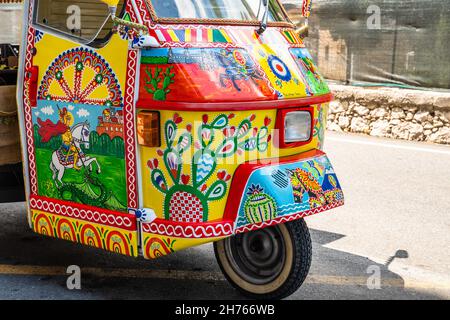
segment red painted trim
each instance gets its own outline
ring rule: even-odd
[[[38,193],[38,189],[35,153],[34,144],[34,133],[32,119],[32,104],[30,100],[30,89],[29,82],[23,76],[22,100],[23,98],[23,113],[25,130],[26,148],[27,155],[23,155],[27,158],[28,166],[29,183],[30,193],[27,197],[28,197],[32,194],[34,195]],[[33,60],[34,58],[33,51],[35,39],[35,29],[31,27],[32,23],[33,11],[34,2],[30,1],[28,8],[28,20],[26,40],[26,47],[24,59],[24,71],[33,68]],[[36,99],[37,97],[37,91],[36,93]]]
[[[29,99],[30,107],[34,109],[37,105],[37,97],[38,85],[39,67],[37,66],[32,66],[32,67],[25,70],[24,80],[29,82],[28,99]]]
[[[135,130],[135,110],[134,106],[135,100],[135,93],[136,77],[138,66],[138,52],[135,50],[129,50],[127,63],[126,84],[124,98],[124,123],[123,127],[124,133],[125,150],[127,185],[127,195],[128,193],[127,202],[129,208],[138,208],[139,204],[139,197],[138,182],[137,171],[138,173]]]
[[[159,101],[148,99],[139,99],[136,104],[137,108],[149,110],[172,110],[205,111],[233,111],[256,110],[263,110],[298,107],[302,107],[329,102],[333,100],[333,93],[313,97],[294,99],[272,100],[255,101],[227,102],[181,102]]]
[[[309,144],[313,140],[314,126],[314,107],[304,107],[302,108],[298,108],[282,109],[278,110],[276,123],[275,127],[274,138],[274,146],[278,148],[293,148],[303,146]],[[304,141],[288,143],[285,143],[285,120],[286,114],[294,111],[306,111],[310,113],[311,118],[310,133],[310,137],[308,140]]]
[[[234,221],[224,220],[211,221],[202,223],[187,223],[177,222],[161,219],[157,219],[150,223],[142,223],[142,232],[158,235],[162,235],[171,237],[199,239],[204,238],[216,238],[229,236],[233,235]]]
[[[303,153],[281,158],[266,159],[244,163],[238,167],[235,173],[231,184],[230,191],[225,209],[224,220],[230,220],[235,221],[239,210],[240,203],[250,176],[255,170],[268,166],[293,163],[310,159],[325,155],[325,153],[319,150],[314,149]]]
[[[37,196],[31,196],[29,201],[31,209],[41,211],[52,214],[89,222],[114,227],[131,231],[136,231],[137,227],[136,219],[133,214],[122,213],[104,209],[76,203],[64,201]]]

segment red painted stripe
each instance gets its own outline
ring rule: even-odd
[[[159,41],[159,39],[154,29],[150,29],[149,31],[149,35],[153,37]]]
[[[167,42],[173,42],[173,40],[170,35],[167,31],[167,30],[162,28],[158,30],[160,30],[160,31],[163,35]]]
[[[191,41],[189,42],[193,43],[197,43],[197,29],[193,28],[191,30]]]
[[[272,100],[252,101],[230,102],[181,102],[159,101],[148,99],[139,99],[136,105],[137,108],[148,110],[171,110],[206,111],[233,111],[256,110],[264,110],[306,106],[325,103],[329,102],[333,100],[333,95],[330,93],[324,95],[312,97],[294,99]]]
[[[202,39],[204,43],[209,43],[208,36],[208,29],[203,29],[202,32]]]

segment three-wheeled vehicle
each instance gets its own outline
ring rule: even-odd
[[[193,246],[213,242],[218,262],[227,279],[243,293],[253,298],[283,298],[295,292],[307,276],[311,260],[311,239],[303,218],[343,205],[343,193],[330,161],[322,150],[328,105],[332,96],[297,31],[278,0],[105,0],[87,1],[65,0],[26,0],[24,4],[24,32],[19,73],[18,100],[25,173],[29,225],[39,234],[71,241],[134,257],[156,258]],[[309,16],[310,0],[303,0],[303,16]]]

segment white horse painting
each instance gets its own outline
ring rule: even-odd
[[[81,153],[81,145],[85,146],[85,148],[89,148],[90,124],[86,122],[84,123],[80,123],[74,126],[71,130],[72,135],[73,139],[73,144]],[[66,169],[74,169],[74,164],[63,165],[58,157],[58,151],[55,151],[52,156],[52,161],[50,165],[50,168],[53,174],[52,178],[55,182],[55,184],[60,186],[64,184],[62,181]],[[85,167],[92,171],[93,169],[92,164],[95,163],[97,167],[97,173],[100,174],[101,170],[99,163],[96,158],[84,155],[78,158],[77,167]]]

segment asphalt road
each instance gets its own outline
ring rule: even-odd
[[[450,293],[450,167],[450,147],[329,133],[326,149],[341,180],[347,200],[347,206],[306,219],[312,232],[314,254],[311,272],[305,285],[289,299],[450,299]],[[0,204],[0,299],[238,299],[243,299],[223,278],[215,261],[211,244],[187,250],[153,261],[124,257],[62,241],[34,235],[27,227],[24,204]],[[78,265],[81,269],[81,290],[67,290],[65,269],[70,265]],[[380,288],[371,290],[367,285],[368,277],[380,270]]]

